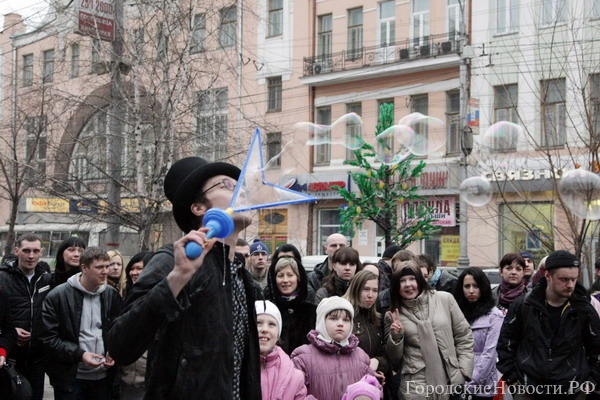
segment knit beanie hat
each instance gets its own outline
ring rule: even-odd
[[[527,259],[528,258],[535,262],[534,256],[529,252],[525,251],[524,251],[520,253],[520,255],[523,259]]]
[[[575,255],[565,250],[559,250],[554,252],[553,252],[547,257],[545,265],[545,270],[549,271],[553,269],[561,268],[580,267],[581,265],[579,261]]]
[[[359,396],[365,396],[373,400],[378,400],[383,398],[383,392],[381,386],[375,377],[369,375],[365,375],[361,380],[355,383],[348,386],[346,392],[342,398],[342,400],[353,400]]]
[[[261,239],[255,239],[251,245],[250,246],[250,255],[251,255],[256,252],[263,252],[267,254],[268,256],[270,253],[269,248],[264,243],[259,240]]]
[[[317,308],[316,328],[315,328],[318,333],[320,338],[329,343],[333,342],[333,340],[329,335],[326,328],[325,319],[329,313],[335,310],[347,310],[353,319],[354,317],[354,310],[352,304],[347,300],[338,296],[332,296],[324,299],[320,302]],[[348,338],[345,338],[340,344],[345,345],[348,343]]]
[[[266,314],[274,317],[277,322],[279,331],[279,337],[281,336],[282,328],[282,319],[281,314],[278,308],[275,304],[270,301],[266,300],[259,300],[255,302],[256,315],[258,316],[262,314]]]
[[[385,250],[382,256],[383,259],[391,259],[394,255],[397,252],[403,249],[402,248],[402,247],[398,245],[389,245]]]

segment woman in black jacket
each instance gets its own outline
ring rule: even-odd
[[[81,271],[79,258],[81,254],[86,247],[86,243],[79,237],[69,237],[62,242],[59,247],[57,253],[53,281],[52,286],[53,288],[67,281],[69,277]]]
[[[280,347],[289,355],[296,348],[304,344],[308,344],[307,335],[310,330],[314,328],[316,321],[316,306],[308,298],[308,284],[306,271],[302,265],[299,252],[293,245],[284,244],[275,252],[268,274],[267,288],[265,288],[265,298],[276,304],[282,316],[283,328],[280,338]]]

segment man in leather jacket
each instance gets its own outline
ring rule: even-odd
[[[202,227],[202,217],[211,208],[228,208],[240,170],[234,166],[220,162],[210,163],[199,157],[189,157],[175,162],[167,174],[164,182],[165,194],[172,204],[175,221],[186,235],[174,243],[159,250],[149,262],[126,298],[124,309],[109,332],[111,355],[119,362],[126,365],[135,361],[149,348],[146,378],[146,400],[157,399],[186,400],[194,399],[261,400],[258,338],[254,302],[258,295],[250,275],[243,265],[243,260],[234,257],[238,235],[250,222],[250,216],[244,213],[233,213],[234,232],[221,241],[208,240],[206,236],[208,229]],[[204,247],[201,256],[195,259],[186,258],[185,244],[193,241]]]
[[[334,233],[327,237],[325,246],[324,247],[327,257],[322,263],[316,265],[313,270],[308,276],[309,291],[315,293],[322,285],[325,279],[329,274],[333,268],[331,260],[333,255],[339,248],[348,246],[347,240],[345,236],[338,233]]]
[[[497,366],[512,393],[515,399],[581,399],[600,384],[600,318],[590,303],[590,299],[584,287],[577,282],[580,264],[575,255],[561,249],[550,254],[547,259],[545,275],[527,296],[522,296],[511,305],[504,321],[497,347],[499,360]]]

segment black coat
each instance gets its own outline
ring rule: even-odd
[[[63,283],[52,290],[44,301],[42,313],[43,330],[40,336],[40,340],[49,353],[46,362],[46,371],[53,387],[68,391],[72,391],[72,385],[76,377],[78,365],[85,351],[79,345],[79,337],[84,295],[81,291],[73,287],[68,283]],[[120,312],[121,300],[115,289],[109,286],[100,294],[101,304],[101,312],[103,339],[105,351],[113,354],[107,343],[107,335],[109,327]],[[114,376],[115,368],[110,368],[107,372],[110,380]]]
[[[307,275],[305,270],[301,263],[298,266],[299,277],[298,282],[297,297],[289,301],[281,296],[276,284],[276,272],[273,266],[269,269],[267,285],[265,289],[265,298],[277,305],[282,317],[282,332],[280,338],[279,345],[289,356],[294,349],[304,344],[309,344],[307,335],[310,330],[315,329],[316,323],[316,306],[314,303],[314,296],[307,284]]]
[[[510,384],[517,382],[530,385],[569,385],[570,381],[583,382],[589,379],[598,386],[600,374],[599,368],[600,346],[600,318],[590,303],[590,299],[584,287],[578,283],[573,294],[566,304],[561,317],[560,327],[556,335],[553,334],[545,301],[546,280],[542,278],[530,295],[521,297],[513,302],[504,320],[497,348],[499,360],[497,366],[499,371],[504,374],[504,379]]]
[[[315,293],[319,290],[324,282],[325,278],[329,275],[330,271],[328,257],[322,263],[318,264],[314,267],[313,271],[308,274],[308,289]]]
[[[44,299],[49,292],[52,276],[46,270],[43,265],[37,265],[33,277],[30,282],[17,266],[17,258],[11,258],[5,260],[0,267],[0,285],[8,294],[14,326],[25,330],[31,333],[31,339],[27,346],[17,346],[10,357],[22,362],[39,360],[44,357],[44,352],[38,340],[38,336],[41,330],[41,318],[42,306]]]
[[[178,296],[174,297],[165,278],[174,268],[173,246],[169,245],[159,250],[148,263],[139,279],[126,296],[123,312],[116,320],[109,333],[109,344],[113,358],[120,363],[126,365],[135,361],[149,348],[146,376],[146,400],[156,399],[187,400],[199,398],[227,400],[232,399],[232,375],[234,354],[232,281],[229,261],[224,265],[224,254],[229,254],[229,247],[217,242],[199,269]],[[245,269],[241,268],[247,302],[249,332],[241,375],[241,398],[245,400],[260,400],[260,365],[254,301],[255,291],[250,274]]]
[[[5,288],[0,285],[0,347],[6,351],[8,357],[10,358],[13,350],[16,345],[16,337],[17,337],[10,310],[10,305],[8,295]]]

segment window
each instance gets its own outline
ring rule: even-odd
[[[328,71],[330,67],[332,51],[332,14],[318,16],[318,40],[317,47],[318,61],[317,66],[319,69],[318,73]]]
[[[452,91],[446,93],[446,116],[447,138],[447,154],[456,154],[461,152],[461,133],[460,100],[460,91]]]
[[[427,154],[428,131],[428,127],[427,123],[416,123],[413,128],[418,139],[415,138],[414,153],[419,154]],[[428,94],[421,95],[411,96],[411,112],[418,112],[426,116],[428,115]]]
[[[43,117],[29,117],[25,119],[24,124],[26,135],[26,153],[25,158],[28,169],[27,174],[29,178],[45,176],[47,139],[46,128],[47,120],[45,116]]]
[[[318,209],[318,221],[319,225],[318,230],[318,251],[322,251],[324,249],[326,242],[328,236],[332,234],[337,233],[340,231],[341,224],[340,211],[339,209]]]
[[[566,15],[567,9],[566,4],[566,0],[542,0],[541,9],[541,26],[547,26],[555,24],[564,23],[566,20]]]
[[[347,46],[348,50],[347,55],[349,59],[353,60],[361,57],[362,52],[363,38],[363,10],[362,7],[348,10],[348,29]]]
[[[517,31],[518,27],[519,19],[519,0],[497,0],[497,21],[496,33],[501,34],[508,33]]]
[[[139,29],[134,29],[133,33],[134,39],[134,50],[139,62],[142,62],[144,57],[144,46],[145,36],[144,29],[142,28],[137,28]]]
[[[591,3],[591,18],[595,19],[600,18],[600,0],[592,0]]]
[[[462,12],[461,8],[464,7],[464,0],[447,0],[447,6],[448,28],[448,40],[459,40],[460,38],[462,19]]]
[[[329,164],[330,160],[330,145],[328,142],[330,139],[330,137],[319,137],[318,140],[321,144],[314,146],[315,150],[315,165],[325,165]],[[321,107],[317,108],[316,114],[316,118],[317,124],[324,125],[331,125],[331,106]],[[327,135],[331,135],[331,132],[328,132]]]
[[[283,29],[283,0],[268,0],[268,35],[269,37],[282,35]]]
[[[33,82],[33,54],[28,54],[23,56],[23,86],[31,86]]]
[[[203,157],[210,161],[224,160],[227,156],[228,92],[227,88],[218,88],[197,92],[197,100],[195,122],[196,120],[195,132],[197,136],[196,141],[199,150]]]
[[[594,74],[590,76],[590,109],[592,121],[592,131],[589,139],[595,138],[596,141],[600,140],[600,74]]]
[[[101,55],[101,41],[98,39],[92,39],[92,48],[91,61],[92,73],[100,74],[106,72],[106,70],[101,62],[100,53]]]
[[[507,121],[514,123],[518,123],[518,88],[517,84],[510,84],[494,87],[494,122]],[[512,141],[504,141],[491,144],[494,149],[503,150],[515,150],[517,146],[517,142],[518,138],[515,137],[510,139]]]
[[[267,160],[265,160],[265,163],[272,159],[281,153],[282,149],[282,132],[267,132]],[[277,167],[281,166],[281,158],[278,156],[272,166],[273,167],[277,166]]]
[[[494,122],[503,121],[507,121],[515,123],[518,123],[518,116],[517,112],[518,108],[518,88],[517,84],[511,84],[507,85],[497,86],[493,88],[495,93],[494,102]]]
[[[429,38],[429,0],[412,0],[412,6],[413,42],[414,46],[423,46],[428,44]]]
[[[204,45],[205,45],[206,27],[205,13],[194,15],[193,19],[192,34],[190,46],[190,51],[192,54],[201,52],[205,50]]]
[[[167,33],[165,32],[165,28],[162,22],[159,22],[157,28],[158,39],[157,48],[157,54],[160,59],[164,59],[165,58],[167,54],[167,50],[168,42]]]
[[[79,76],[80,51],[79,44],[75,44],[77,43],[71,45],[71,57],[70,76],[71,78],[75,78]]]
[[[222,47],[226,48],[234,46],[236,38],[236,26],[237,12],[236,7],[229,7],[220,10],[221,24],[219,30],[219,42]]]
[[[542,130],[543,134],[542,141],[542,146],[551,147],[564,145],[566,140],[566,120],[565,97],[565,79],[557,79],[553,80],[541,81],[542,91],[541,96],[543,100],[541,105],[542,111]]]
[[[268,105],[267,112],[277,111],[281,111],[282,107],[282,80],[281,76],[275,77],[267,78],[268,94]]]
[[[346,128],[346,142],[348,146],[355,147],[355,145],[361,138],[361,126],[359,122],[355,120],[347,121]],[[362,105],[363,104],[359,103],[346,104],[346,113],[354,113],[360,116],[362,115]],[[351,161],[356,160],[356,156],[353,149],[346,148],[346,160]]]
[[[536,259],[541,259],[546,253],[544,243],[551,246],[553,243],[552,231],[553,233],[553,208],[552,204],[544,203],[532,203],[525,204],[520,203],[504,204],[500,204],[500,228],[501,242],[500,255],[512,252],[528,251],[532,253]]]
[[[385,1],[379,3],[379,29],[380,27],[379,44],[381,46],[389,46],[395,44],[395,22],[396,18],[395,9],[395,0]]]
[[[42,53],[43,59],[43,82],[48,83],[53,82],[54,66],[54,50],[47,50]]]

